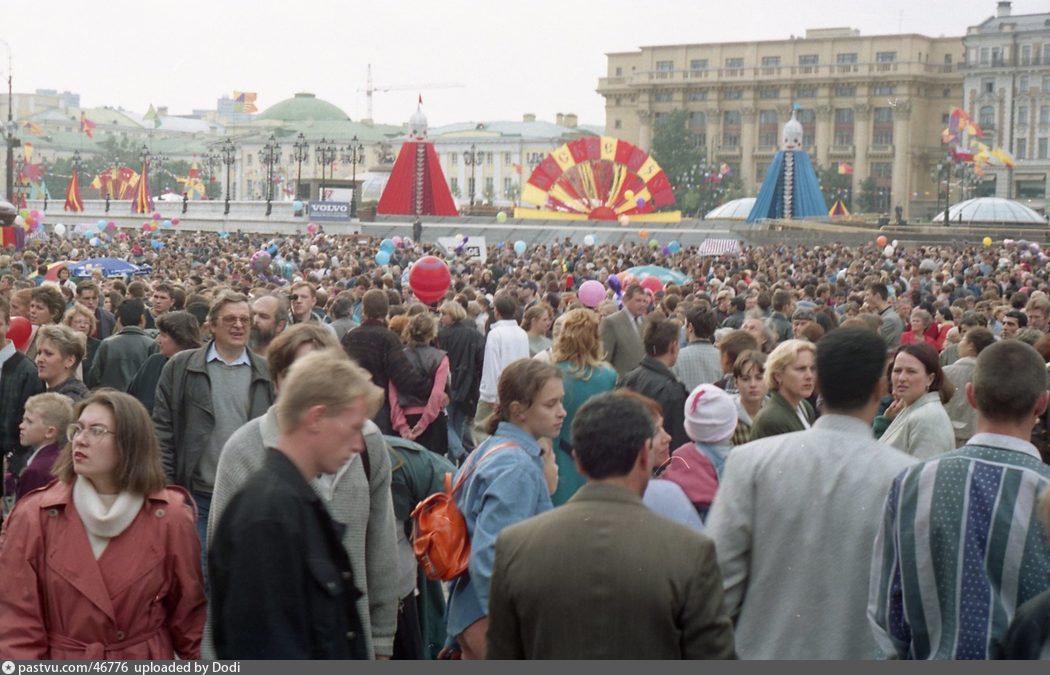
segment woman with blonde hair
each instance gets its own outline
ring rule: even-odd
[[[93,311],[84,305],[78,302],[64,312],[62,323],[85,336],[86,340],[85,355],[76,370],[76,377],[83,382],[85,372],[89,372],[93,359],[101,340],[93,336],[96,329],[97,321]]]
[[[552,496],[552,501],[555,507],[568,501],[585,482],[578,472],[572,455],[571,424],[577,410],[591,397],[614,389],[617,377],[616,371],[603,359],[598,315],[589,309],[574,309],[559,318],[560,329],[553,347],[552,360],[562,374],[565,394],[563,403],[566,411],[566,418],[558,438],[555,442],[555,457],[558,467],[558,488]]]
[[[76,377],[76,369],[85,355],[84,336],[63,324],[44,324],[37,331],[37,353],[34,360],[37,366],[38,376],[47,387],[47,391],[62,394],[70,398],[75,403],[89,394],[86,385]]]
[[[750,440],[808,429],[816,419],[815,411],[807,400],[812,395],[815,385],[815,344],[804,340],[792,339],[780,343],[770,354],[765,365],[765,381],[770,393],[770,398],[754,418]]]
[[[45,489],[31,493],[18,502],[0,537],[0,569],[4,569],[4,583],[0,584],[0,655],[17,660],[147,660],[198,659],[206,606],[200,562],[200,544],[195,527],[195,508],[189,494],[182,487],[167,487],[152,421],[143,406],[129,395],[104,388],[76,404],[76,421],[67,431],[69,441],[53,467],[58,480]]]

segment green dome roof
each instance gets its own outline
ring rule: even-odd
[[[313,93],[296,93],[293,98],[286,99],[271,106],[259,115],[257,119],[291,122],[310,121],[342,121],[349,120],[349,116],[342,110],[329,102],[319,99]]]

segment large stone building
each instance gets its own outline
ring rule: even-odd
[[[1018,199],[1041,211],[1046,209],[1050,163],[1050,30],[1050,13],[1012,16],[1010,2],[1000,1],[995,16],[969,28],[963,40],[966,56],[961,68],[965,78],[965,109],[982,128],[985,135],[983,140],[988,146],[1005,148],[1017,158],[1017,166],[1013,171],[1003,168],[989,170],[986,176],[987,184],[983,191],[998,196]]]
[[[807,30],[806,36],[772,41],[653,46],[630,52],[608,54],[608,71],[596,90],[606,100],[606,133],[650,148],[655,120],[679,108],[688,112],[688,127],[707,162],[718,166],[726,162],[742,180],[746,191],[754,195],[776,150],[780,131],[796,103],[805,132],[805,146],[816,166],[828,168],[847,162],[853,169],[853,197],[868,176],[874,179],[877,210],[889,212],[899,204],[907,217],[926,218],[937,209],[936,167],[945,154],[939,138],[951,109],[962,102],[962,76],[958,68],[963,54],[962,38],[934,38],[916,34],[864,36],[849,28]]]

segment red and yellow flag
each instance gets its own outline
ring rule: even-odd
[[[67,189],[64,210],[74,212],[83,212],[84,208],[81,196],[78,176],[78,172],[74,167]]]
[[[85,134],[89,138],[93,138],[93,131],[97,124],[86,117],[82,111],[80,117],[81,132]]]
[[[152,213],[154,210],[154,204],[150,190],[148,176],[148,165],[144,162],[142,171],[134,197],[132,201],[132,213]]]

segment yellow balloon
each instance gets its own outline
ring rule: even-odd
[[[983,240],[983,245],[986,247],[991,247],[993,241],[991,237],[986,236]]]
[[[624,195],[627,200],[631,200],[634,199],[635,195],[634,191],[629,189],[630,190],[625,191]]]

